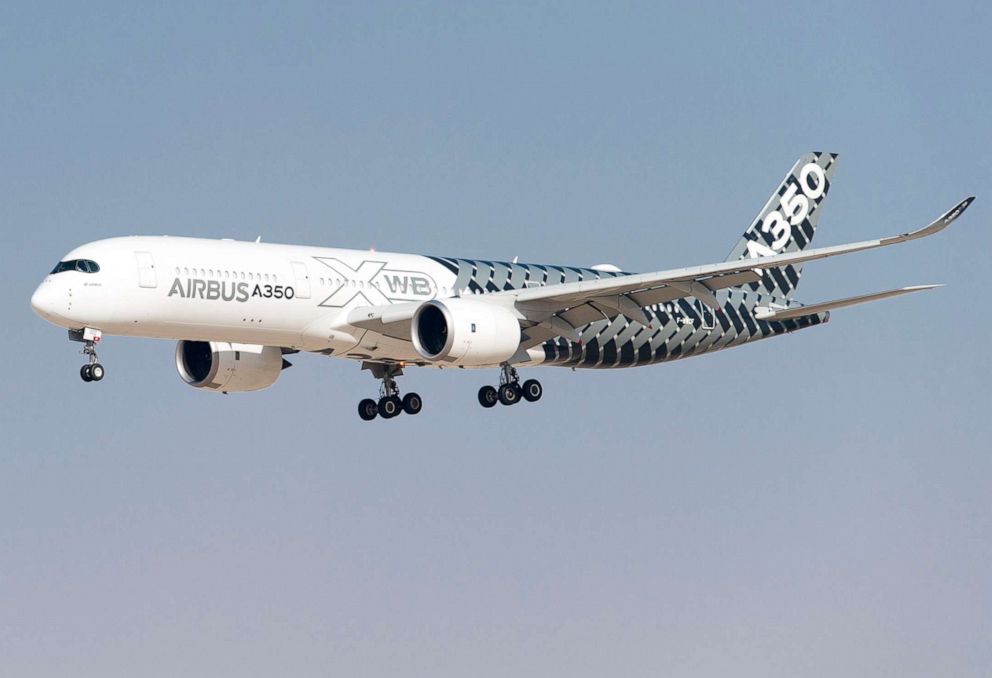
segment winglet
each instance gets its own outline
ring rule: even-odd
[[[934,234],[942,230],[959,217],[970,205],[976,197],[972,196],[963,200],[925,227],[901,235],[880,239],[881,244],[885,245],[912,240]]]
[[[943,215],[942,220],[945,226],[960,216],[970,205],[975,200],[975,196],[970,196],[962,201],[951,210]]]

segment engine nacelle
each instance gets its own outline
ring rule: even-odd
[[[518,320],[510,309],[477,300],[460,298],[427,301],[418,308],[412,319],[411,335],[414,346],[419,354],[428,360],[462,366],[478,367],[499,365],[507,360],[517,352],[522,337]]]
[[[176,365],[181,378],[192,387],[224,392],[254,391],[271,386],[277,379],[282,369],[291,365],[283,359],[281,349],[277,347],[222,342],[184,341],[178,341],[176,352]]]

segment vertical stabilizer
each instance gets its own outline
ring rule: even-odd
[[[729,255],[726,261],[734,261],[750,257],[760,257],[801,251],[811,244],[823,204],[829,191],[838,156],[832,153],[812,152],[801,156],[757,215]],[[792,298],[798,285],[802,265],[790,265],[764,270],[762,281],[746,285],[753,291],[785,300]]]

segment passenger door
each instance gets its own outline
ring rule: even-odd
[[[155,288],[157,285],[157,278],[155,270],[154,260],[150,252],[135,252],[138,269],[138,273],[139,287],[146,288]]]
[[[293,261],[291,264],[295,280],[294,287],[294,297],[302,299],[310,299],[310,281],[306,264],[302,262]]]

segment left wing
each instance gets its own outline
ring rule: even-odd
[[[718,290],[761,280],[764,270],[893,245],[932,235],[944,229],[964,212],[975,198],[970,196],[923,228],[902,234],[878,239],[771,256],[746,259],[664,271],[509,290],[480,295],[478,301],[508,306],[515,310],[524,328],[540,325],[555,335],[578,339],[577,327],[602,318],[605,310],[607,316],[623,315],[633,320],[651,322],[643,307],[691,296],[714,309],[720,306],[714,293]],[[384,306],[356,308],[349,313],[347,323],[398,338],[410,339],[409,323],[420,302]]]

